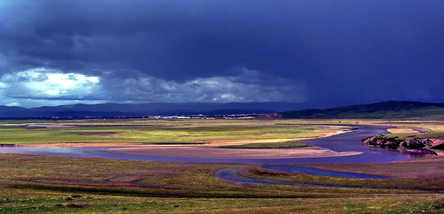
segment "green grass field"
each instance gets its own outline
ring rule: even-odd
[[[20,126],[0,126],[0,144],[25,144],[40,143],[89,142],[97,143],[104,142],[111,142],[116,143],[120,142],[143,143],[191,143],[195,142],[206,143],[219,140],[248,140],[308,138],[321,136],[326,128],[317,126],[300,126],[296,125],[288,126],[278,126],[264,122],[264,125],[259,121],[214,122],[212,123],[191,120],[187,121],[161,121],[141,123],[133,122],[117,122],[97,123],[93,122],[75,123],[62,123],[70,127],[58,128],[32,128]]]
[[[387,134],[383,136],[390,137],[397,137],[401,139],[404,139],[408,137],[412,137],[425,138],[429,138],[444,139],[444,132],[431,132],[427,133],[416,133],[414,134],[410,133],[406,133],[388,134]]]
[[[234,166],[230,164],[167,163],[97,159],[82,159],[63,157],[43,157],[37,156],[0,154],[0,213],[162,213],[327,213],[442,213],[444,206],[444,195],[435,191],[413,188],[388,187],[379,189],[367,189],[365,179],[347,179],[348,181],[361,180],[362,188],[353,189],[294,187],[274,185],[244,184],[228,182],[212,176],[216,169]],[[305,181],[316,179],[317,176],[308,176]],[[237,165],[247,169],[251,166]]]
[[[0,154],[0,213],[444,213],[444,171],[442,159],[427,161],[385,164],[353,165],[306,165],[308,166],[341,171],[378,174],[392,173],[393,179],[382,180],[337,178],[298,174],[280,173],[260,168],[256,165],[234,164],[186,163],[173,163],[82,158],[36,156],[32,155]],[[402,121],[360,120],[253,120],[249,121],[229,120],[208,121],[204,120],[155,121],[143,120],[88,120],[86,121],[58,121],[50,123],[71,127],[57,128],[33,128],[25,127],[25,122],[3,121],[0,127],[0,144],[26,144],[76,142],[91,143],[104,142],[123,143],[127,142],[142,143],[190,143],[222,141],[274,140],[325,136],[346,129],[342,127],[319,126],[314,124],[400,124],[404,126],[421,127],[424,123],[438,131],[443,124],[417,121],[406,123]],[[218,169],[240,167],[240,176],[272,181],[337,186],[328,188],[236,183],[223,180],[213,176]],[[235,146],[246,148],[278,148],[301,147],[306,146],[298,140],[261,143],[247,143]],[[425,178],[410,176],[414,172],[425,172],[432,178]]]

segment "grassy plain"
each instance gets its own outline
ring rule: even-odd
[[[30,127],[22,124],[13,126],[9,125],[0,126],[0,144],[26,144],[88,142],[95,143],[111,142],[116,143],[122,142],[141,143],[209,143],[219,141],[225,141],[252,140],[250,141],[277,139],[299,139],[319,137],[335,133],[340,131],[341,127],[304,126],[292,125],[278,125],[279,121],[240,121],[218,120],[214,121],[198,120],[172,121],[154,121],[150,120],[134,121],[115,121],[105,122],[93,121],[83,122],[69,122],[47,123],[45,124],[64,126],[56,128]]]
[[[362,188],[345,189],[341,188],[319,188],[233,183],[212,176],[216,169],[234,166],[230,164],[170,163],[97,159],[82,159],[63,157],[49,157],[0,154],[0,213],[168,213],[442,213],[444,206],[444,195],[434,190],[416,188],[389,187],[378,189],[367,189],[366,179],[344,179],[350,182],[361,180]],[[324,180],[314,176],[307,176],[304,180]],[[249,169],[253,166],[235,165]],[[281,174],[277,177],[287,177]]]
[[[437,159],[387,164],[349,165],[304,165],[319,168],[350,172],[368,173],[391,176],[391,179],[358,179],[323,177],[311,175],[283,173],[261,169],[257,165],[189,163],[175,163],[58,157],[49,157],[28,155],[0,154],[0,213],[444,213],[444,176],[443,159]],[[245,147],[251,146],[274,147],[292,144],[300,146],[298,139],[326,136],[342,132],[345,125],[383,125],[409,129],[422,128],[438,133],[444,130],[444,123],[440,121],[409,121],[351,120],[186,120],[170,121],[134,120],[41,121],[37,123],[67,126],[60,128],[43,128],[28,126],[31,121],[0,121],[0,144],[85,143],[195,143],[242,142]],[[273,181],[348,187],[350,188],[336,188],[302,187],[238,183],[226,181],[213,176],[216,171],[228,167],[240,167],[241,176]],[[340,126],[319,126],[323,124],[331,124]],[[428,172],[420,174],[413,172]]]

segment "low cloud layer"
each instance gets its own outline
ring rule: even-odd
[[[12,106],[13,105],[39,105],[46,100],[52,100],[52,102],[57,103],[57,100],[62,101],[77,101],[81,100],[86,101],[90,101],[99,100],[102,93],[102,88],[100,84],[100,78],[96,76],[89,76],[78,73],[64,73],[57,70],[54,70],[42,68],[36,68],[14,73],[3,74],[0,78],[0,104]]]
[[[313,106],[329,106],[372,102],[391,99],[444,102],[442,78],[444,69],[444,30],[442,26],[444,2],[437,0],[423,2],[414,0],[372,1],[339,0],[299,1],[286,0],[275,2],[256,0],[236,1],[232,0],[218,1],[193,0],[185,1],[140,0],[128,1],[107,0],[85,1],[51,0],[33,1],[0,1],[0,105],[19,105],[23,106],[54,105],[71,103],[128,102],[225,102],[282,101],[303,103]]]
[[[106,102],[129,103],[164,102],[217,102],[221,103],[232,102],[263,102],[280,101],[290,98],[299,102],[303,102],[305,98],[301,96],[305,88],[303,84],[294,85],[290,84],[284,79],[268,79],[269,85],[262,85],[264,76],[257,71],[240,67],[235,69],[240,73],[232,76],[217,76],[205,78],[197,78],[182,82],[167,80],[145,75],[134,77],[119,78],[105,73],[101,76],[90,76],[78,73],[63,73],[62,71],[43,68],[38,68],[12,73],[5,74],[0,77],[0,91],[1,105],[14,106],[39,106],[46,101],[50,105],[78,103],[99,103]]]

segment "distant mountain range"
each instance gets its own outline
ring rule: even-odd
[[[256,113],[258,114],[287,111],[297,109],[301,109],[301,105],[293,103],[273,102],[267,102],[265,103],[160,103],[138,104],[81,104],[54,106],[50,106],[31,108],[0,106],[0,119],[25,119],[30,118],[34,119],[59,118],[63,118],[67,119],[74,118],[94,118],[139,117],[150,115],[182,115],[203,114],[212,116],[219,115],[247,113],[248,114]]]
[[[203,114],[211,116],[234,114],[269,114],[270,118],[289,118],[312,119],[345,118],[364,118],[387,119],[414,118],[444,119],[444,103],[431,103],[400,101],[389,101],[372,104],[356,105],[325,109],[294,110],[305,108],[301,104],[277,102],[253,103],[160,103],[138,104],[80,104],[29,108],[0,106],[0,119],[41,119],[56,118],[67,119],[90,118],[110,118],[133,117],[141,117],[151,115],[184,115]],[[270,114],[269,113],[281,112],[276,114]]]
[[[404,101],[388,101],[386,102],[381,102],[372,104],[356,105],[325,109],[315,109],[292,111],[288,111],[280,113],[283,118],[290,118],[313,119],[317,118],[321,119],[336,118],[363,118],[386,119],[416,118],[435,119],[444,119],[444,103],[428,103]]]

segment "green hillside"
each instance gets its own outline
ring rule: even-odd
[[[395,101],[388,101],[379,103],[360,105],[354,105],[334,108],[326,109],[314,109],[295,111],[289,111],[281,113],[284,118],[301,118],[305,119],[318,118],[373,118],[377,119],[382,118],[411,118],[444,119],[444,103],[427,103],[417,102]]]

